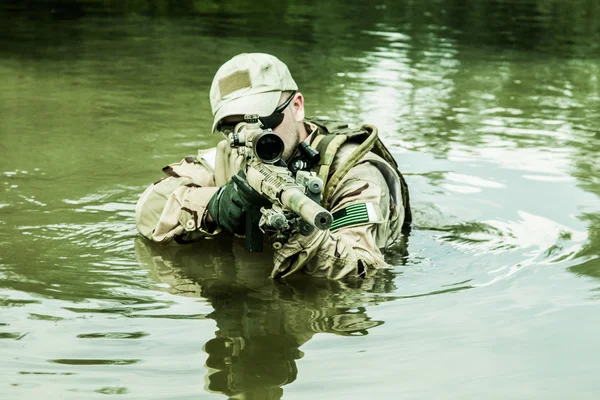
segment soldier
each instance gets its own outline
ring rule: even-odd
[[[257,114],[263,129],[270,129],[281,138],[285,146],[282,159],[289,164],[304,157],[300,144],[307,143],[321,154],[317,163],[301,162],[304,168],[316,172],[324,181],[323,205],[333,214],[333,223],[329,229],[315,230],[306,236],[297,232],[290,235],[281,247],[274,251],[272,278],[282,278],[301,271],[314,276],[338,279],[350,276],[365,277],[370,271],[388,266],[383,257],[385,249],[400,242],[410,226],[411,219],[407,186],[393,158],[377,136],[377,128],[367,125],[353,128],[346,124],[305,119],[304,99],[285,64],[271,54],[252,53],[237,55],[220,67],[213,80],[210,92],[210,100],[214,120],[212,132],[225,132],[244,120],[244,115]],[[188,157],[163,169],[167,176],[149,187],[141,196],[136,207],[136,224],[140,233],[152,242],[185,244],[218,235],[223,231],[243,233],[244,212],[257,205],[268,205],[264,198],[244,181],[243,167],[246,157],[231,147],[226,139],[217,146],[214,166],[208,161],[207,150],[200,150],[197,157]]]

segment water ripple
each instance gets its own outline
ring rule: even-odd
[[[90,339],[139,339],[144,337],[149,336],[149,333],[143,332],[102,332],[98,333],[77,334],[77,338]]]
[[[54,359],[52,360],[48,360],[48,362],[53,363],[60,364],[81,366],[92,365],[126,365],[137,364],[142,360],[136,359]]]

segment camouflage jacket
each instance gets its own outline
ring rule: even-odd
[[[363,157],[343,178],[330,195],[328,205],[334,216],[334,222],[330,230],[315,230],[310,236],[292,235],[282,248],[274,251],[274,264],[271,277],[276,278],[286,277],[300,270],[313,276],[340,279],[348,276],[363,277],[374,269],[388,267],[383,255],[384,250],[402,240],[402,228],[406,216],[403,191],[407,188],[402,185],[394,167],[377,155],[370,152]],[[211,230],[205,222],[208,202],[221,186],[229,181],[240,168],[242,157],[223,140],[214,150],[200,150],[197,157],[189,157],[163,168],[166,176],[146,189],[136,204],[136,225],[141,235],[156,243],[187,243],[218,235],[221,229]],[[352,154],[354,143],[341,145],[331,167],[331,174]],[[348,219],[349,210],[362,209],[367,217],[353,221]],[[311,136],[306,140],[312,140],[320,128],[311,123],[306,123]]]

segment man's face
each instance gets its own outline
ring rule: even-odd
[[[273,129],[273,132],[279,136],[284,143],[285,147],[284,153],[282,158],[286,161],[290,159],[300,142],[300,130],[295,118],[294,107],[292,102],[284,111],[284,118],[281,124]]]
[[[290,103],[282,112],[284,117],[282,121],[279,125],[271,130],[282,139],[285,147],[283,157],[284,160],[289,160],[302,140],[301,136],[300,125],[303,119],[303,99],[301,93],[296,93]],[[239,115],[235,115],[223,118],[222,123],[226,125],[234,125],[243,121],[243,116]],[[289,93],[283,93],[278,104],[282,104],[288,100],[290,95]]]

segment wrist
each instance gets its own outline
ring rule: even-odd
[[[205,214],[204,222],[207,224],[210,224],[215,222],[214,220],[208,211],[208,209]]]
[[[201,222],[201,229],[209,233],[214,233],[217,231],[218,227],[217,223],[215,221],[210,214],[207,207],[204,213]]]

